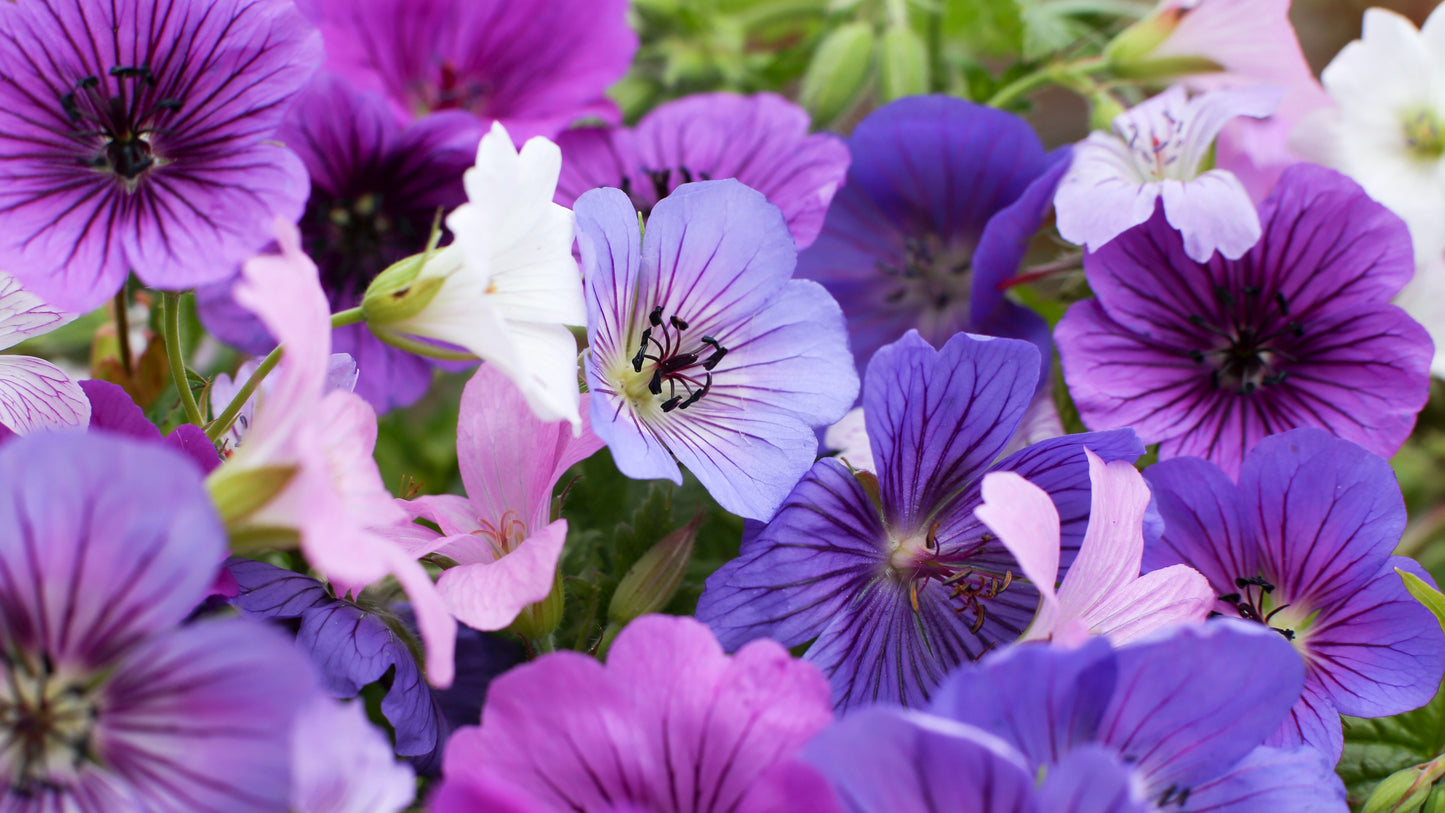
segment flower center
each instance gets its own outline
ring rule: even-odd
[[[498,523],[494,524],[486,519],[478,517],[477,521],[482,527],[472,533],[483,538],[497,560],[516,550],[528,537],[528,530],[525,522],[511,509],[503,514]]]
[[[896,266],[879,261],[877,269],[895,282],[896,286],[883,297],[886,303],[912,309],[919,308],[939,314],[946,313],[954,303],[967,302],[972,282],[971,248],[948,247],[938,235],[930,233],[922,236],[905,238],[901,263]]]
[[[1406,117],[1403,128],[1407,149],[1417,158],[1428,161],[1435,161],[1445,155],[1445,140],[1442,140],[1440,123],[1432,111],[1422,108],[1412,115]]]
[[[682,184],[691,183],[695,180],[711,180],[710,174],[705,172],[693,173],[686,165],[675,168],[650,169],[642,167],[641,172],[645,175],[650,186],[644,185],[641,189],[634,187],[631,176],[625,175],[619,180],[619,187],[629,198],[634,206],[645,219],[649,215],[654,205]]]
[[[1283,367],[1295,357],[1282,346],[1282,341],[1303,336],[1303,326],[1290,318],[1288,302],[1282,292],[1269,299],[1261,299],[1259,287],[1243,286],[1243,298],[1238,298],[1221,286],[1215,286],[1215,295],[1227,313],[1224,319],[1212,320],[1197,314],[1187,317],[1188,322],[1208,334],[1209,349],[1193,349],[1188,353],[1195,363],[1211,367],[1211,385],[1216,389],[1231,390],[1247,396],[1263,386],[1283,383],[1289,375]]]
[[[349,307],[383,269],[425,246],[425,223],[411,211],[395,209],[396,200],[373,190],[347,195],[330,195],[313,187],[303,224],[307,253],[316,259],[322,278],[323,289],[332,297],[334,306]]]
[[[147,64],[136,66],[117,65],[110,68],[105,77],[87,76],[79,80],[72,90],[59,96],[61,110],[74,128],[71,135],[85,148],[79,163],[102,172],[114,174],[128,192],[134,192],[142,175],[166,161],[155,153],[154,136],[168,131],[159,122],[180,110],[181,102],[173,98],[156,98],[157,79]]]
[[[986,602],[995,599],[1013,583],[1013,573],[1007,570],[1001,575],[955,561],[940,553],[936,532],[938,527],[936,523],[926,532],[889,540],[888,569],[893,578],[908,585],[911,607],[916,614],[920,612],[918,593],[921,586],[933,579],[948,590],[954,613],[971,615],[970,631],[976,634],[980,632],[987,617]],[[990,641],[973,659],[981,658],[995,645],[997,641]],[[986,534],[979,543],[989,541]]]
[[[431,79],[420,79],[411,83],[408,94],[414,113],[419,116],[435,111],[457,109],[479,114],[485,113],[493,91],[491,83],[474,76],[463,75],[452,61],[444,59],[438,64],[436,76]]]
[[[17,788],[21,794],[40,788],[62,786],[74,782],[84,761],[94,761],[93,735],[97,714],[94,688],[55,671],[47,658],[36,659],[24,653],[6,652],[0,668],[0,758],[0,781]]]
[[[663,306],[657,305],[649,314],[650,326],[644,329],[637,352],[630,362],[630,372],[623,370],[620,390],[637,406],[656,402],[663,413],[679,409],[687,409],[707,395],[713,383],[713,371],[729,351],[712,336],[703,335],[694,340],[688,333],[690,326],[687,320],[675,314],[663,319]]]
[[[1143,180],[1159,181],[1168,179],[1187,180],[1193,177],[1195,168],[1183,166],[1180,160],[1184,151],[1183,122],[1176,119],[1167,111],[1151,116],[1143,126],[1136,118],[1128,119],[1124,126],[1115,132],[1127,143],[1135,168]]]
[[[1307,631],[1313,621],[1313,614],[1300,607],[1286,602],[1282,604],[1274,594],[1275,586],[1261,576],[1237,577],[1234,582],[1238,592],[1220,595],[1219,600],[1234,606],[1240,617],[1263,624],[1281,633],[1287,640],[1295,641],[1297,636]]]

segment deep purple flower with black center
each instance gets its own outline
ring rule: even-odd
[[[383,96],[359,91],[341,77],[322,70],[304,90],[276,135],[299,155],[311,177],[311,192],[300,224],[303,246],[316,263],[333,312],[359,305],[367,286],[383,269],[404,258],[424,251],[438,211],[449,211],[466,200],[461,176],[474,162],[482,130],[475,117],[456,111],[433,114],[404,125],[396,120]],[[411,404],[425,392],[432,378],[433,362],[382,343],[362,324],[333,330],[333,351],[351,355],[359,370],[355,391],[380,411]],[[254,316],[231,300],[229,282],[200,292],[201,313],[208,329],[227,342],[253,354],[266,353],[275,343]]]
[[[1162,212],[1085,257],[1084,267],[1095,298],[1072,305],[1055,330],[1065,380],[1085,424],[1094,430],[1131,426],[1148,442],[1159,442],[1159,457],[1199,456],[1236,475],[1246,452],[1267,435],[1299,427],[1320,427],[1380,455],[1391,456],[1408,436],[1428,394],[1432,343],[1426,330],[1390,301],[1415,273],[1410,240],[1404,223],[1342,174],[1301,163],[1287,170],[1260,209],[1262,236],[1252,249],[1235,261],[1213,256],[1207,264],[1194,261]]]
[[[492,678],[522,661],[522,651],[510,641],[459,626],[456,651],[457,676],[447,690],[432,689],[426,682],[413,647],[418,639],[410,609],[403,607],[394,612],[366,608],[350,600],[335,598],[320,580],[256,560],[232,558],[225,565],[239,587],[232,603],[244,616],[278,622],[296,633],[296,646],[314,662],[326,690],[338,699],[356,697],[364,687],[390,676],[379,708],[394,728],[396,753],[411,758],[419,773],[439,773],[443,748],[453,729],[476,722]]]
[[[1091,490],[1085,446],[1106,460],[1135,459],[1144,449],[1132,431],[1072,435],[1039,442],[1000,459],[1034,394],[1039,369],[1038,352],[1029,342],[958,334],[937,351],[913,331],[876,353],[869,365],[863,393],[864,416],[878,475],[858,477],[835,458],[820,459],[789,495],[770,523],[747,526],[740,556],[709,577],[696,611],[729,649],[765,635],[792,646],[814,641],[804,657],[830,676],[834,702],[840,709],[883,700],[921,707],[949,671],[1019,637],[1032,621],[1039,603],[1039,591],[1019,579],[1020,565],[973,513],[982,502],[980,480],[990,471],[1015,471],[1049,493],[1060,517],[1063,568],[1077,555],[1088,519]]]
[[[19,437],[0,448],[0,752],[0,809],[11,811],[102,810],[272,811],[287,809],[291,790],[290,738],[296,713],[321,695],[310,666],[285,637],[257,622],[240,618],[187,620],[215,581],[227,538],[197,468],[163,446],[104,433],[56,433]]]
[[[961,331],[1026,339],[1038,345],[1045,360],[1052,353],[1046,324],[1035,313],[1007,300],[999,287],[1015,274],[1069,163],[1067,152],[1046,154],[1030,126],[1018,116],[951,97],[925,96],[901,99],[879,109],[860,122],[847,141],[852,158],[845,185],[835,197],[816,242],[799,256],[798,276],[820,282],[837,298],[847,317],[851,343],[861,372],[874,352],[914,328],[935,346]]]
[[[1146,571],[1185,562],[1206,576],[1220,598],[1215,610],[1270,626],[1294,644],[1306,666],[1305,690],[1274,741],[1288,744],[1303,741],[1338,759],[1343,744],[1339,714],[1361,717],[1390,716],[1419,707],[1434,697],[1445,669],[1445,636],[1427,609],[1407,592],[1395,568],[1430,579],[1413,559],[1391,555],[1405,527],[1407,514],[1393,471],[1385,460],[1319,429],[1300,429],[1265,438],[1245,458],[1236,484],[1214,464],[1195,458],[1179,458],[1154,465],[1145,472],[1166,525],[1161,540],[1145,548]]]
[[[26,0],[0,5],[0,265],[47,301],[66,310],[89,312],[117,291],[132,270],[149,286],[177,290],[223,279],[270,240],[272,219],[299,217],[307,192],[306,172],[294,153],[274,141],[274,132],[293,98],[323,57],[319,36],[286,0]]]
[[[585,361],[592,431],[606,442],[620,471],[630,477],[682,480],[679,463],[685,464],[723,508],[746,518],[769,518],[817,456],[815,427],[839,420],[856,398],[858,387],[839,306],[817,282],[791,279],[797,250],[779,209],[754,190],[730,179],[684,184],[656,205],[641,236],[637,212],[626,194],[613,188],[589,191],[576,202],[577,229],[585,279],[589,349]]]
[[[1347,812],[1344,786],[1333,770],[1334,760],[1310,746],[1272,747],[1265,744],[1300,696],[1304,670],[1282,637],[1260,627],[1231,620],[1221,620],[1184,627],[1114,650],[1105,638],[1094,638],[1077,649],[1027,645],[1017,646],[955,672],[942,686],[929,712],[992,733],[1021,753],[1033,774],[1047,777],[1068,768],[1082,750],[1109,757],[1129,771],[1133,800],[1146,811],[1252,813],[1267,809],[1291,813]]]
[[[321,31],[326,42],[327,66],[364,90],[384,94],[400,121],[439,110],[463,110],[485,121],[499,120],[519,143],[535,135],[554,137],[574,121],[591,117],[613,122],[621,118],[616,106],[603,92],[626,72],[639,41],[626,22],[627,0],[366,0],[301,0],[298,4]]]
[[[635,128],[576,128],[563,133],[556,139],[564,158],[555,201],[570,208],[584,192],[597,187],[617,187],[627,193],[635,208],[646,217],[656,203],[684,182],[733,178],[760,192],[781,209],[799,249],[808,247],[816,238],[835,192],[842,184],[850,160],[846,145],[833,134],[809,134],[810,118],[801,107],[773,93],[748,96],[721,92],[693,95],[660,105],[644,116]]]

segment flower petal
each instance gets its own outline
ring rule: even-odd
[[[53,364],[45,360],[24,356],[0,355],[0,423],[18,434],[27,434],[38,430],[80,427],[88,424],[90,416],[90,402],[77,382]]]
[[[1018,562],[1024,574],[1040,593],[1041,601],[1037,618],[1027,634],[1028,638],[1047,638],[1060,618],[1060,602],[1055,593],[1059,560],[1059,530],[1058,513],[1046,492],[1013,472],[993,472],[983,477],[981,489],[984,502],[973,511],[978,519],[986,524]]]
[[[467,626],[484,631],[505,629],[527,605],[546,599],[552,588],[567,529],[566,520],[559,520],[536,530],[514,551],[493,561],[461,564],[445,571],[438,580],[437,587],[450,613]]]

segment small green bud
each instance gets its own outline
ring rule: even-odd
[[[370,325],[382,326],[413,318],[428,306],[444,284],[446,278],[439,276],[419,277],[422,268],[435,254],[429,251],[402,259],[386,269],[374,279],[364,295],[361,306],[365,321]]]
[[[882,96],[885,102],[909,96],[925,94],[929,88],[929,55],[927,46],[918,34],[906,26],[893,26],[886,31],[880,41],[880,79]]]
[[[861,93],[869,74],[874,43],[874,34],[870,25],[862,22],[853,22],[842,25],[825,36],[804,73],[800,95],[800,102],[818,124],[830,123],[846,111]]]
[[[1441,774],[1433,761],[1403,769],[1389,776],[1379,783],[1364,804],[1361,813],[1411,813],[1420,809],[1431,792],[1434,781]]]
[[[692,555],[694,542],[702,520],[700,511],[687,525],[674,531],[652,546],[624,575],[613,594],[608,612],[610,620],[619,626],[641,616],[660,611],[675,594],[683,578]]]
[[[1434,785],[1424,805],[1421,810],[1421,813],[1445,813],[1445,787]]]
[[[557,628],[562,620],[565,604],[565,590],[560,570],[554,575],[554,584],[547,597],[524,608],[509,627],[512,632],[526,639],[536,641],[550,636]]]
[[[224,524],[230,529],[240,524],[249,516],[270,502],[284,490],[296,473],[296,466],[268,466],[238,469],[230,466],[222,466],[206,479],[207,490]]]
[[[1116,68],[1145,60],[1171,36],[1184,16],[1189,13],[1189,9],[1177,8],[1150,15],[1129,26],[1106,45],[1103,55]]]
[[[1115,74],[1122,78],[1161,82],[1171,81],[1180,77],[1198,74],[1221,72],[1225,70],[1223,65],[1202,56],[1177,56],[1138,62],[1115,66]]]

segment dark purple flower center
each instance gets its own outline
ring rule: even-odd
[[[1215,295],[1222,309],[1212,318],[1197,314],[1188,316],[1188,323],[1201,330],[1208,348],[1189,351],[1194,363],[1210,366],[1211,386],[1249,396],[1261,387],[1283,383],[1289,377],[1284,365],[1295,360],[1294,341],[1304,335],[1300,322],[1290,318],[1287,298],[1280,292],[1270,299],[1261,297],[1259,288],[1244,285],[1240,298],[1221,286],[1215,286]]]
[[[675,409],[686,409],[707,395],[713,383],[713,371],[729,351],[712,336],[702,335],[695,340],[686,335],[691,325],[676,313],[663,319],[663,306],[657,305],[649,314],[650,326],[644,329],[639,348],[631,362],[634,373],[642,373],[646,361],[653,361],[652,373],[647,382],[647,392],[660,397],[666,387],[667,397],[660,405],[663,412],[670,412]]]
[[[1284,626],[1276,626],[1272,623],[1279,614],[1291,606],[1287,603],[1276,605],[1271,597],[1276,587],[1261,576],[1237,577],[1234,582],[1239,592],[1220,595],[1219,600],[1234,606],[1242,618],[1264,624],[1279,632],[1288,640],[1294,640],[1296,633],[1292,627]]]
[[[877,264],[878,270],[893,282],[895,286],[883,297],[886,303],[908,308],[945,312],[956,303],[968,301],[972,280],[972,249],[947,245],[938,235],[930,233],[919,237],[905,238],[901,259],[894,265],[880,260]]]
[[[438,64],[436,75],[429,79],[420,79],[411,83],[408,94],[415,114],[422,115],[431,112],[457,109],[481,115],[486,114],[493,90],[492,83],[476,76],[463,74],[451,60],[444,59]]]
[[[632,177],[625,175],[620,179],[618,187],[627,195],[636,209],[646,218],[658,201],[666,197],[680,185],[697,181],[711,180],[711,173],[703,172],[695,173],[686,166],[674,168],[653,169],[641,168],[641,172],[648,180],[640,189],[633,185]]]
[[[158,81],[147,64],[136,66],[112,66],[105,76],[86,76],[79,80],[72,90],[59,96],[60,108],[73,127],[72,135],[83,148],[80,164],[117,176],[128,191],[133,191],[143,173],[163,162],[155,152],[154,137],[167,132],[162,121],[181,109],[180,100],[161,96],[157,91]]]
[[[381,192],[361,191],[348,194],[329,194],[323,189],[313,189],[302,224],[307,252],[317,261],[323,287],[338,306],[348,306],[384,268],[424,248],[429,214],[408,203]]]
[[[56,788],[75,778],[82,764],[94,758],[92,737],[97,711],[92,689],[56,673],[48,658],[34,658],[23,653],[7,652],[3,656],[3,674],[0,678],[0,766],[9,766],[9,776],[0,772],[0,779],[22,797],[44,790]]]

